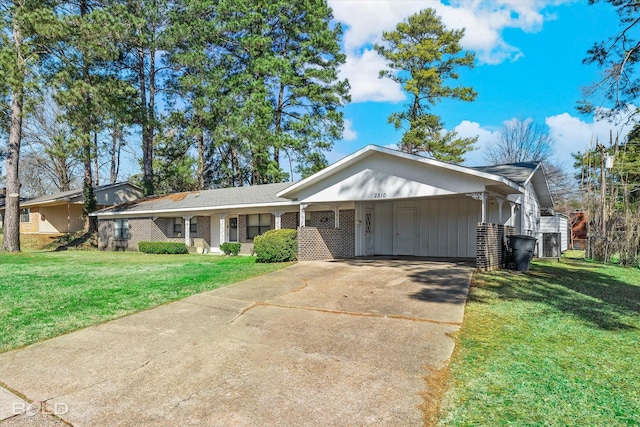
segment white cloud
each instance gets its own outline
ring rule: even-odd
[[[388,79],[379,79],[379,71],[386,66],[384,59],[372,50],[366,50],[359,56],[349,56],[347,62],[340,70],[340,77],[348,79],[351,86],[350,94],[353,102],[377,101],[386,102],[398,102],[404,100],[405,96],[399,85]]]
[[[465,154],[465,160],[464,164],[468,166],[473,166],[484,165],[487,163],[484,157],[486,148],[487,145],[497,137],[498,131],[494,131],[484,128],[483,129],[479,123],[464,120],[453,130],[457,132],[459,137],[468,138],[478,137],[478,139],[474,146],[474,150]]]
[[[554,142],[554,149],[555,157],[567,168],[572,168],[573,162],[572,153],[584,152],[586,149],[591,148],[598,142],[608,146],[611,138],[611,132],[613,132],[613,140],[618,136],[620,142],[624,141],[628,133],[632,128],[635,123],[628,123],[625,121],[610,121],[596,114],[591,122],[586,122],[565,112],[554,116],[546,117],[545,122],[550,130],[550,134]],[[633,110],[636,107],[631,106]]]
[[[392,31],[397,24],[416,12],[428,7],[434,8],[447,28],[458,29],[465,28],[465,35],[461,42],[463,48],[474,51],[479,63],[496,64],[509,60],[514,61],[523,55],[519,48],[511,45],[503,39],[502,32],[508,28],[516,28],[526,32],[539,32],[546,20],[554,19],[553,15],[544,12],[547,5],[560,3],[564,0],[457,0],[448,5],[433,1],[399,0],[329,0],[329,4],[333,9],[335,19],[345,25],[344,50],[347,56],[347,63],[342,67],[341,76],[350,80],[352,87],[352,102],[377,101],[398,102],[404,98],[398,84],[392,82],[387,79],[378,79],[378,72],[385,67],[384,60],[371,48],[374,43],[380,43],[383,31]]]
[[[358,136],[357,132],[353,129],[353,124],[352,120],[346,119],[344,121],[343,140],[347,141],[351,141],[355,140],[359,137]]]

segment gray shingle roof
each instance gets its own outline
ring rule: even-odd
[[[34,198],[26,199],[20,205],[29,206],[37,205],[42,203],[69,199],[73,203],[84,201],[83,189],[74,189],[69,191],[54,193],[54,194],[39,196]],[[127,182],[119,182],[121,183],[108,184],[96,187],[94,190],[96,193],[107,190],[111,188],[122,186],[132,186],[132,184]]]
[[[515,163],[497,165],[473,167],[470,168],[478,171],[492,174],[502,176],[520,185],[524,185],[531,176],[538,166],[540,162],[521,162]]]
[[[218,189],[187,192],[151,197],[115,207],[106,209],[100,212],[145,212],[152,211],[156,212],[205,208],[223,208],[227,206],[233,206],[257,204],[267,204],[292,203],[290,199],[275,197],[278,192],[294,184],[293,182],[280,183]]]

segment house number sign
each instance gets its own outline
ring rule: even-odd
[[[379,199],[386,198],[386,193],[382,192],[377,192],[372,194],[374,199]]]

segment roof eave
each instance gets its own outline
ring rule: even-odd
[[[348,166],[361,156],[367,156],[376,152],[382,153],[434,166],[436,166],[484,179],[504,184],[514,189],[520,193],[524,193],[524,187],[502,176],[479,171],[462,166],[455,165],[435,160],[374,145],[368,145],[363,148],[307,178],[277,193],[277,197],[296,199],[296,197],[292,195],[331,174],[339,171]]]
[[[156,209],[158,210],[151,209],[136,211],[128,210],[118,211],[114,211],[111,209],[107,211],[97,211],[89,214],[89,215],[98,217],[103,216],[111,216],[116,217],[120,216],[141,215],[152,215],[173,214],[183,212],[223,211],[224,210],[242,209],[251,208],[279,207],[288,206],[296,206],[298,202],[286,201],[285,202],[245,204],[209,206],[193,208]]]

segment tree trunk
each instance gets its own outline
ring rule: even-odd
[[[197,133],[196,138],[198,155],[197,164],[197,190],[204,190],[204,183],[205,163],[204,154],[205,150],[204,145],[204,129],[200,126]]]
[[[94,182],[96,187],[99,187],[100,184],[99,179],[99,168],[98,147],[98,132],[94,130],[93,152],[94,150],[94,170],[95,178]]]
[[[112,130],[112,146],[110,152],[111,156],[110,167],[110,183],[113,184],[117,182],[119,172],[120,158],[120,152],[121,150],[120,141],[122,133],[121,129],[115,124]]]
[[[22,132],[23,104],[24,98],[25,62],[21,54],[23,42],[23,34],[18,26],[14,21],[13,26],[13,41],[16,54],[16,76],[19,80],[13,84],[12,90],[10,126],[6,162],[6,188],[5,213],[3,227],[3,237],[2,250],[10,252],[20,252],[20,194],[19,163]]]
[[[24,90],[22,84],[17,84],[12,95],[11,110],[11,119],[6,164],[6,191],[4,224],[3,225],[4,233],[2,250],[12,252],[20,252],[20,200],[19,161],[21,140],[22,120],[22,107],[24,95]],[[22,41],[19,34],[15,37],[17,43]]]
[[[82,124],[81,134],[83,139],[82,144],[82,155],[84,171],[83,196],[84,196],[83,212],[85,216],[85,231],[89,232],[93,232],[97,230],[97,219],[88,215],[95,211],[97,205],[93,185],[93,179],[91,159],[92,152],[91,129],[91,117],[86,117]],[[91,87],[91,78],[89,68],[85,60],[82,66],[83,79],[87,87]],[[80,15],[83,17],[89,13],[89,6],[87,0],[80,1]],[[87,92],[85,95],[85,101],[87,105],[87,110],[92,111],[90,106],[92,102],[91,94]]]
[[[143,124],[142,128],[143,136],[143,184],[145,195],[150,195],[154,194],[153,170],[153,147],[155,119],[155,114],[154,110],[155,106],[155,51],[150,48],[149,57],[150,61],[148,78],[149,90],[148,101],[147,98],[146,89],[147,77],[145,73],[145,63],[144,65],[145,52],[143,48],[139,50],[140,60],[139,68],[140,92],[143,111]]]

